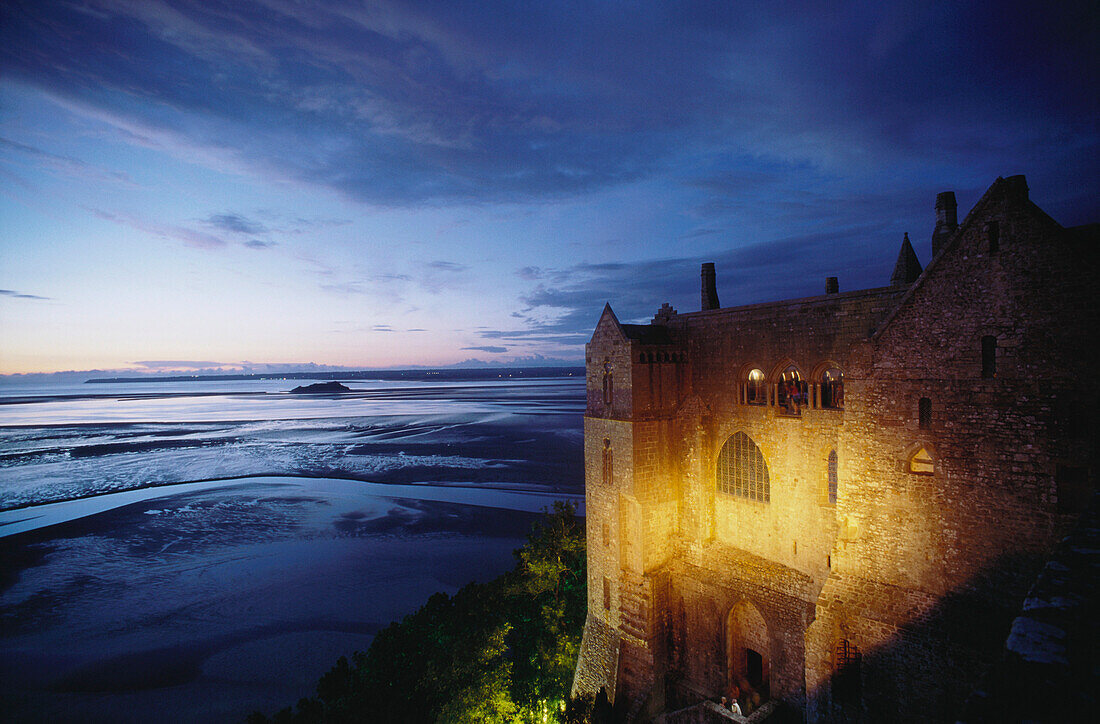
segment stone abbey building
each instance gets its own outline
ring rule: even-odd
[[[586,350],[587,400],[585,443],[589,611],[573,691],[607,693],[629,720],[642,721],[724,696],[737,698],[746,714],[761,706],[813,721],[955,720],[986,670],[1004,656],[1010,627],[1042,565],[1091,499],[1098,378],[1090,353],[1097,339],[1097,225],[1064,229],[1030,201],[1024,176],[997,180],[960,224],[953,192],[937,197],[932,259],[923,271],[906,235],[889,287],[841,293],[831,277],[822,296],[737,307],[719,306],[713,265],[702,265],[702,311],[680,314],[665,304],[648,325],[621,324],[606,306]],[[721,717],[709,704],[682,721]]]

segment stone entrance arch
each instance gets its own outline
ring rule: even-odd
[[[770,637],[764,618],[756,607],[746,598],[732,607],[727,617],[726,634],[727,685],[729,690],[739,689],[742,697],[756,693],[760,694],[760,700],[768,699],[770,671]]]

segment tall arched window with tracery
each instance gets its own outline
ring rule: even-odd
[[[765,503],[770,502],[770,485],[768,467],[763,454],[755,443],[744,433],[738,432],[729,438],[723,446],[718,456],[716,477],[718,490],[723,493]]]

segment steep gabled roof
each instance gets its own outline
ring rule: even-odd
[[[1022,175],[996,179],[970,211],[965,219],[952,234],[938,253],[904,294],[873,335],[872,339],[880,338],[897,317],[901,311],[927,282],[935,269],[944,264],[949,251],[957,246],[971,226],[974,225],[994,198],[1003,198],[1007,195],[1019,195],[1022,187],[1027,210],[1039,219],[1057,229],[1063,229],[1060,225],[1026,196],[1027,191],[1026,180]]]
[[[623,340],[632,340],[647,344],[658,345],[671,344],[672,340],[667,327],[662,325],[650,324],[643,325],[635,324],[621,324],[609,303],[607,303],[596,326],[596,330],[608,326],[619,334]]]

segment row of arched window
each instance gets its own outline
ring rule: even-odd
[[[812,380],[807,380],[795,365],[790,364],[774,375],[770,381],[763,371],[755,366],[747,368],[738,384],[738,400],[741,404],[777,407],[781,414],[799,416],[804,408],[818,409],[844,409],[844,379],[842,370],[836,365],[825,366]]]

